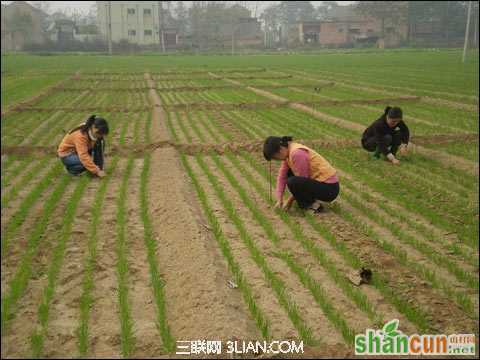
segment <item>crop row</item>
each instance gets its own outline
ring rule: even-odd
[[[47,158],[36,161],[31,159],[11,161],[16,164],[26,162],[26,169],[4,192],[2,187],[2,206],[7,205],[13,208],[6,213],[2,210],[2,269],[8,269],[7,276],[2,278],[6,290],[2,297],[2,336],[9,336],[9,324],[29,316],[18,305],[37,270],[40,253],[47,253],[50,259],[42,280],[41,294],[38,298],[36,320],[29,323],[30,339],[30,354],[40,357],[45,355],[45,343],[49,337],[51,325],[49,320],[55,307],[56,290],[65,269],[64,259],[69,248],[76,215],[81,203],[86,204],[82,199],[86,191],[91,192],[95,188],[95,200],[90,204],[92,213],[85,254],[81,296],[79,305],[80,315],[77,331],[79,354],[87,355],[91,345],[90,314],[96,304],[95,285],[98,234],[104,201],[111,177],[118,177],[118,155],[107,159],[108,177],[101,183],[84,176],[77,180],[62,174],[62,165]],[[119,320],[122,329],[121,334],[122,351],[126,356],[134,350],[135,320],[131,318],[129,284],[128,279],[129,265],[126,225],[131,214],[126,212],[126,195],[132,193],[129,179],[133,169],[134,157],[130,155],[123,174],[116,204],[117,213],[116,244]],[[157,308],[157,322],[164,349],[173,351],[174,342],[165,319],[165,302],[156,257],[156,240],[153,235],[147,200],[147,187],[150,159],[145,156],[139,189],[134,191],[141,205],[136,215],[141,219],[145,249],[149,265],[154,303]],[[151,141],[150,127],[151,119],[148,114],[139,114],[133,119],[111,122],[111,128],[120,145],[125,145],[129,140],[134,144]],[[11,242],[24,232],[28,233],[28,241],[24,247]],[[35,207],[40,210],[32,224],[26,221]],[[58,237],[49,230],[53,225],[58,228]],[[61,209],[65,210],[62,217],[51,215]],[[24,188],[24,196],[18,196],[20,186]],[[44,166],[47,170],[42,173],[36,172]],[[42,208],[38,206],[40,199],[44,199]],[[20,260],[14,262],[12,256]],[[50,188],[52,182],[57,184]],[[18,167],[11,165],[14,170]]]
[[[452,191],[444,195],[449,201],[449,205],[453,203],[458,203],[457,209],[469,209],[464,211],[475,211],[475,206],[474,195],[469,194],[468,188],[473,186],[475,182],[473,176],[470,181],[466,181],[460,186],[454,185],[453,181],[446,180],[441,174],[445,171],[442,167],[427,159],[422,159],[423,163],[416,165],[408,163],[404,166],[408,168],[404,176],[411,177],[411,181],[417,184],[417,191],[421,193],[427,191],[428,189],[432,192],[440,191],[442,187],[449,187]],[[467,245],[474,246],[475,242],[474,240],[475,236],[470,235],[470,231],[474,230],[475,223],[473,219],[470,227],[460,233],[459,236]],[[448,222],[442,221],[440,216],[432,214],[432,211],[425,212],[431,214],[432,218],[436,218],[437,222],[443,223],[445,227]],[[421,175],[424,173],[429,173],[431,178],[432,174],[437,181],[433,182]],[[199,139],[202,140],[202,135],[198,135]],[[225,137],[226,139],[230,136],[226,133]],[[451,214],[451,216],[456,218],[457,215]],[[462,210],[457,210],[453,212],[462,212]],[[431,249],[430,252],[433,257],[433,252]],[[184,126],[182,132],[186,131]],[[443,263],[439,259],[438,263]],[[285,129],[288,129],[288,124]],[[194,127],[191,128],[195,131]]]
[[[456,303],[462,307],[466,313],[473,309],[472,298],[467,295],[469,287],[478,288],[478,279],[470,277],[469,273],[462,270],[449,260],[445,259],[441,259],[446,261],[446,267],[450,267],[451,271],[456,274],[458,278],[466,284],[465,293],[453,291],[449,288],[445,287],[442,282],[440,284],[437,278],[438,274],[431,272],[426,267],[420,266],[412,266],[413,264],[406,254],[402,249],[406,245],[402,243],[402,247],[399,248],[391,244],[385,245],[383,241],[376,244],[383,250],[392,254],[400,263],[414,271],[417,276],[430,282],[433,289],[437,289],[442,292],[452,301]],[[389,297],[393,304],[396,305],[399,310],[404,312],[408,318],[417,320],[417,325],[426,324],[421,322],[426,320],[421,313],[414,313],[420,310],[412,309],[406,309],[406,301],[394,298],[392,293],[384,281],[376,285],[383,291],[385,297]],[[265,201],[268,201],[266,191],[261,189],[263,187],[260,183],[256,183],[255,192],[264,194]],[[219,161],[221,161],[218,157],[214,157],[215,166],[223,171],[224,171]],[[406,246],[416,244],[417,250],[423,248],[424,243],[416,243],[413,241]],[[347,214],[337,209],[338,214],[347,220],[350,220]],[[428,254],[424,253],[424,256],[431,259],[435,258],[436,254],[432,252]],[[378,227],[374,227],[374,231],[370,229],[369,235],[375,238],[375,235]],[[232,182],[232,187],[235,182],[234,178],[225,174],[228,180]],[[263,170],[263,169],[259,163],[256,167],[260,174]],[[248,182],[255,183],[255,177],[249,177]],[[247,176],[245,171],[242,168],[239,172],[243,176]],[[229,161],[236,162],[235,158],[230,155],[229,157]],[[178,135],[176,130],[172,129],[172,133],[174,137]],[[241,198],[244,202],[248,202],[248,197]],[[398,240],[402,242],[407,239],[405,236]],[[214,179],[209,176],[209,182],[214,183]],[[254,206],[247,207],[254,213]],[[353,202],[352,197],[348,200],[358,206],[358,203]],[[217,196],[221,197],[221,192],[217,191]],[[228,135],[221,135],[227,140]],[[197,155],[196,161],[201,162],[201,161]],[[289,259],[289,256],[283,256],[284,259]],[[228,203],[224,206],[228,211]],[[442,261],[433,260],[437,264]],[[335,244],[337,240],[333,239],[331,240]],[[376,219],[381,223],[383,219]],[[186,168],[192,177],[191,171]],[[252,190],[247,192],[252,195]],[[454,260],[461,263],[460,259]],[[200,164],[200,168],[204,168],[204,166]],[[426,241],[426,239],[422,237],[422,241]],[[305,280],[304,284],[308,284],[307,280]],[[269,234],[274,238],[275,238],[275,235]],[[293,265],[293,268],[299,269]],[[353,219],[358,222],[357,218]],[[263,218],[260,223],[265,220]],[[439,271],[443,275],[443,271]],[[233,217],[230,218],[233,222]],[[473,261],[479,261],[477,260],[473,259]],[[201,135],[197,135],[201,138]],[[206,175],[208,178],[208,173]]]

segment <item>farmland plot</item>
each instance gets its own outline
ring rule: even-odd
[[[102,71],[80,73],[73,82],[2,116],[2,276],[2,357],[52,357],[75,356],[102,357],[153,357],[174,355],[177,340],[271,340],[288,339],[303,340],[308,356],[353,356],[354,337],[368,328],[380,329],[390,319],[399,319],[403,333],[475,333],[478,337],[478,175],[469,168],[478,165],[478,113],[470,107],[478,102],[478,94],[468,91],[467,98],[451,95],[447,84],[421,77],[415,90],[400,81],[394,89],[366,73],[355,78],[339,72],[257,68],[200,69],[133,72]],[[280,164],[269,167],[261,153],[262,142],[268,135],[290,135],[317,150],[337,168],[341,186],[340,197],[321,214],[305,213],[295,207],[289,212],[274,210],[269,186]],[[110,127],[106,153],[107,178],[100,180],[84,175],[73,179],[55,158],[55,149],[64,134],[94,113],[107,119]],[[398,103],[403,109],[417,150],[402,160],[400,167],[372,159],[358,146],[362,129],[382,114],[384,106]],[[364,267],[372,270],[372,282],[357,287],[349,278]]]

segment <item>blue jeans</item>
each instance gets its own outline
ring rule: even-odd
[[[69,173],[75,176],[79,175],[85,171],[86,169],[81,162],[78,155],[74,153],[61,158],[61,159],[66,168]]]

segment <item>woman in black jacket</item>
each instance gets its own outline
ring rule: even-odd
[[[402,119],[402,110],[398,107],[386,107],[383,115],[369,126],[363,133],[361,142],[364,149],[370,152],[374,152],[374,157],[379,158],[382,153],[386,158],[394,164],[398,164],[399,160],[396,158],[396,154],[399,149],[401,155],[406,155],[410,134],[409,129]]]

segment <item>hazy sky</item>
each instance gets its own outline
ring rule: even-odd
[[[90,7],[96,3],[95,1],[49,1],[50,5],[53,12],[57,10],[66,10],[70,13],[75,9],[81,12],[87,12]],[[257,17],[265,7],[272,3],[276,3],[279,1],[258,1],[258,10]],[[354,1],[337,1],[341,5],[346,5],[351,3]],[[248,1],[250,9],[255,7],[255,1]],[[320,5],[323,1],[312,1],[312,5],[316,6]],[[2,3],[7,4],[12,1],[1,1]],[[192,1],[183,1],[187,5]],[[175,4],[175,1],[171,2]],[[31,1],[28,2],[31,3]]]

